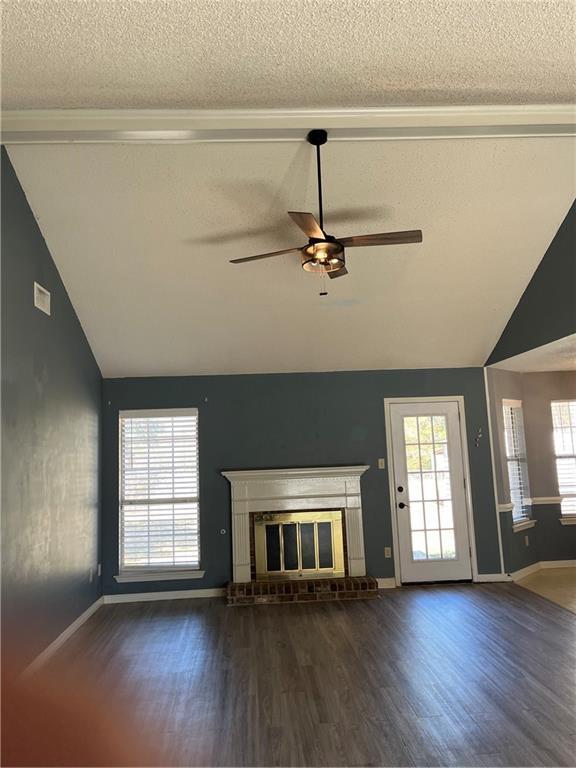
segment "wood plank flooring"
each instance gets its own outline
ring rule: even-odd
[[[383,592],[378,600],[340,604],[280,605],[231,608],[222,600],[187,600],[103,606],[59,653],[60,666],[72,677],[87,658],[97,671],[103,700],[126,704],[137,718],[143,739],[151,737],[158,750],[153,764],[174,766],[570,766],[576,763],[576,615],[514,584],[408,587]]]

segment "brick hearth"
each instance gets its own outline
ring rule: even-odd
[[[378,597],[378,588],[377,579],[370,577],[347,577],[341,578],[332,578],[308,580],[254,581],[243,583],[229,583],[227,589],[227,601],[230,606],[261,604],[280,603],[313,602],[358,599],[370,599]]]

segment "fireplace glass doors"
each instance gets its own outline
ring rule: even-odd
[[[319,510],[321,511],[289,512],[256,514],[254,519],[256,579],[340,577],[345,575],[344,558],[343,523],[341,510]]]

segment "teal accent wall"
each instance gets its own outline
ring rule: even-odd
[[[537,523],[535,529],[537,546],[540,560],[544,561],[565,560],[576,560],[576,526],[561,525],[560,520],[561,509],[559,504],[534,505],[532,509],[533,516]]]
[[[505,569],[506,573],[513,573],[526,567],[540,560],[539,533],[537,526],[517,532],[513,530],[512,511],[500,513],[500,517],[502,536],[502,543]],[[529,540],[526,546],[526,536]]]
[[[2,268],[2,625],[3,655],[23,664],[31,661],[99,597],[101,590],[96,570],[99,556],[100,442],[101,375],[64,286],[4,148],[2,151]],[[33,306],[34,280],[50,291],[52,312],[49,317]]]
[[[221,475],[221,470],[365,464],[372,466],[362,478],[363,511],[367,570],[373,577],[393,577],[393,559],[384,559],[384,547],[393,546],[387,470],[377,470],[377,458],[386,456],[384,397],[464,395],[479,568],[481,573],[500,573],[500,562],[483,373],[482,368],[386,371],[116,379],[104,380],[103,423],[103,573],[105,593],[135,592],[220,587],[231,579],[230,484]],[[119,410],[198,407],[199,419],[202,568],[207,571],[203,580],[118,584],[114,579],[118,566],[118,418]],[[480,429],[483,435],[477,448],[474,439]]]
[[[513,573],[539,561],[576,560],[576,526],[562,525],[560,521],[561,512],[560,504],[533,505],[530,509],[531,517],[537,522],[534,527],[516,532],[512,531],[512,512],[501,513],[502,539],[505,567],[506,573]],[[528,537],[528,545],[526,545],[526,537]]]
[[[500,338],[485,364],[490,365],[570,335],[576,332],[576,201],[570,209],[510,318]]]

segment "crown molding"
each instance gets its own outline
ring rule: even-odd
[[[576,136],[576,106],[571,104],[541,105],[413,107],[398,107],[350,109],[222,110],[7,110],[2,113],[2,144],[86,143],[168,143],[301,141],[310,129],[321,127],[329,131],[331,141],[439,139],[454,138]]]

